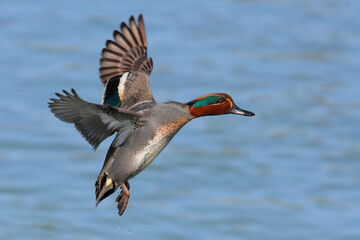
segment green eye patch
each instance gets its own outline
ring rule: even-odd
[[[194,104],[193,108],[199,107],[202,106],[206,106],[219,103],[225,101],[225,98],[221,96],[208,96],[204,98],[200,100],[199,100]]]

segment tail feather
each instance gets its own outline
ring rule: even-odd
[[[96,205],[96,206],[104,199],[115,192],[118,186],[117,185],[108,175],[105,171],[101,171],[96,181],[95,185]]]

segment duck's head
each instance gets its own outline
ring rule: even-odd
[[[211,93],[213,94],[208,94],[190,101],[185,104],[189,106],[189,112],[194,118],[202,116],[214,115],[231,114],[235,114],[247,116],[254,116],[254,113],[240,108],[235,104],[233,100],[228,94],[222,93]]]

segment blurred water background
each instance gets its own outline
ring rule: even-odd
[[[44,1],[0,1],[0,32],[0,239],[293,239],[360,239],[360,94],[359,1],[330,0],[326,1],[299,0],[217,1]],[[117,215],[115,195],[107,198],[94,210],[95,198],[93,185],[101,167],[111,138],[104,142],[95,153],[71,125],[61,122],[52,115],[47,106],[48,99],[61,90],[75,88],[83,99],[97,103],[101,101],[103,87],[98,78],[98,63],[101,50],[121,21],[128,21],[129,16],[144,13],[150,55],[154,60],[154,69],[151,76],[151,85],[156,101],[178,100],[184,102],[211,92],[228,92],[240,106],[256,113],[255,117],[224,116],[196,119],[185,126],[157,159],[131,182],[131,199],[125,214],[121,218]]]

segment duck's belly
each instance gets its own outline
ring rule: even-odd
[[[137,153],[135,157],[136,158],[139,165],[138,169],[134,172],[130,178],[134,177],[135,176],[147,167],[159,154],[167,145],[173,137],[174,135],[170,137],[163,136],[158,134],[159,135],[155,135],[155,137],[147,142],[146,146]]]

